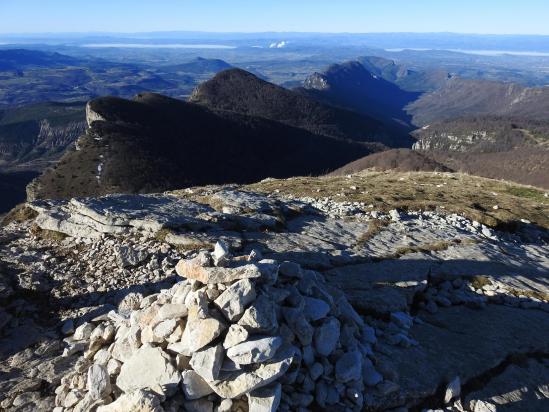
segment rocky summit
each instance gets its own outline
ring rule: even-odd
[[[0,232],[0,358],[0,409],[8,411],[219,411],[490,411],[546,411],[549,401],[549,248],[546,229],[526,222],[521,232],[500,231],[456,213],[437,211],[378,210],[365,203],[255,191],[243,186],[212,186],[162,194],[124,195],[30,202],[8,215]]]

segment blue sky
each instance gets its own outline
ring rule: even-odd
[[[265,0],[22,0],[0,0],[0,33],[50,32],[82,32],[97,31],[120,32],[168,31],[176,30],[195,31],[258,32],[265,31],[338,32],[444,32],[507,34],[549,34],[549,0]]]

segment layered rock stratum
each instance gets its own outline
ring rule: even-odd
[[[549,307],[547,230],[524,219],[520,232],[499,231],[462,215],[443,210],[385,210],[366,203],[338,199],[284,194],[282,190],[259,191],[258,186],[212,186],[169,193],[35,201],[9,215],[1,232],[1,406],[2,410],[104,411],[359,411],[363,410],[544,411],[549,400]],[[348,179],[352,191],[358,190],[359,182]],[[268,181],[264,184],[284,185],[284,181]]]

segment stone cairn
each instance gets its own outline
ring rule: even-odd
[[[175,269],[184,279],[171,288],[146,297],[130,293],[121,303],[117,312],[113,311],[71,329],[70,324],[65,328],[66,356],[82,352],[71,372],[64,377],[56,391],[56,411],[139,412],[182,411],[196,412],[325,410],[362,411],[365,385],[372,386],[383,380],[372,364],[372,345],[376,340],[375,333],[354,310],[342,293],[327,286],[320,273],[303,269],[296,263],[261,259],[257,253],[232,258],[226,245],[219,241],[212,254],[202,251],[192,258],[180,260]]]

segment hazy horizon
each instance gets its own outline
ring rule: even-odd
[[[417,35],[455,35],[478,36],[499,36],[503,37],[507,36],[544,37],[549,37],[549,33],[544,34],[538,33],[489,33],[467,32],[435,31],[381,31],[359,32],[348,32],[342,31],[338,32],[326,31],[287,31],[283,30],[275,31],[226,31],[204,30],[161,30],[139,31],[99,31],[91,30],[89,31],[46,31],[4,32],[0,31],[0,35],[7,36],[46,35],[128,35],[151,34],[216,34],[220,35],[227,34],[239,34],[243,35],[264,34],[285,34],[290,35],[294,34],[299,35],[303,34],[326,35],[386,35],[397,34],[402,35],[406,34]]]
[[[145,0],[96,0],[92,3],[70,0],[54,0],[47,2],[36,0],[2,0],[0,4],[0,34],[89,33],[145,33],[182,31],[187,32],[228,33],[316,33],[339,34],[394,33],[445,33],[493,35],[549,35],[549,25],[545,22],[549,12],[549,3],[542,0],[524,0],[519,6],[514,0],[463,0],[458,4],[436,0],[418,0],[412,3],[406,0],[394,0],[390,2],[376,3],[353,0],[341,0],[336,5],[333,1],[319,0],[305,0],[298,2],[287,0],[252,2],[245,0],[234,0],[229,4],[222,0],[196,1],[158,0],[153,3]]]

